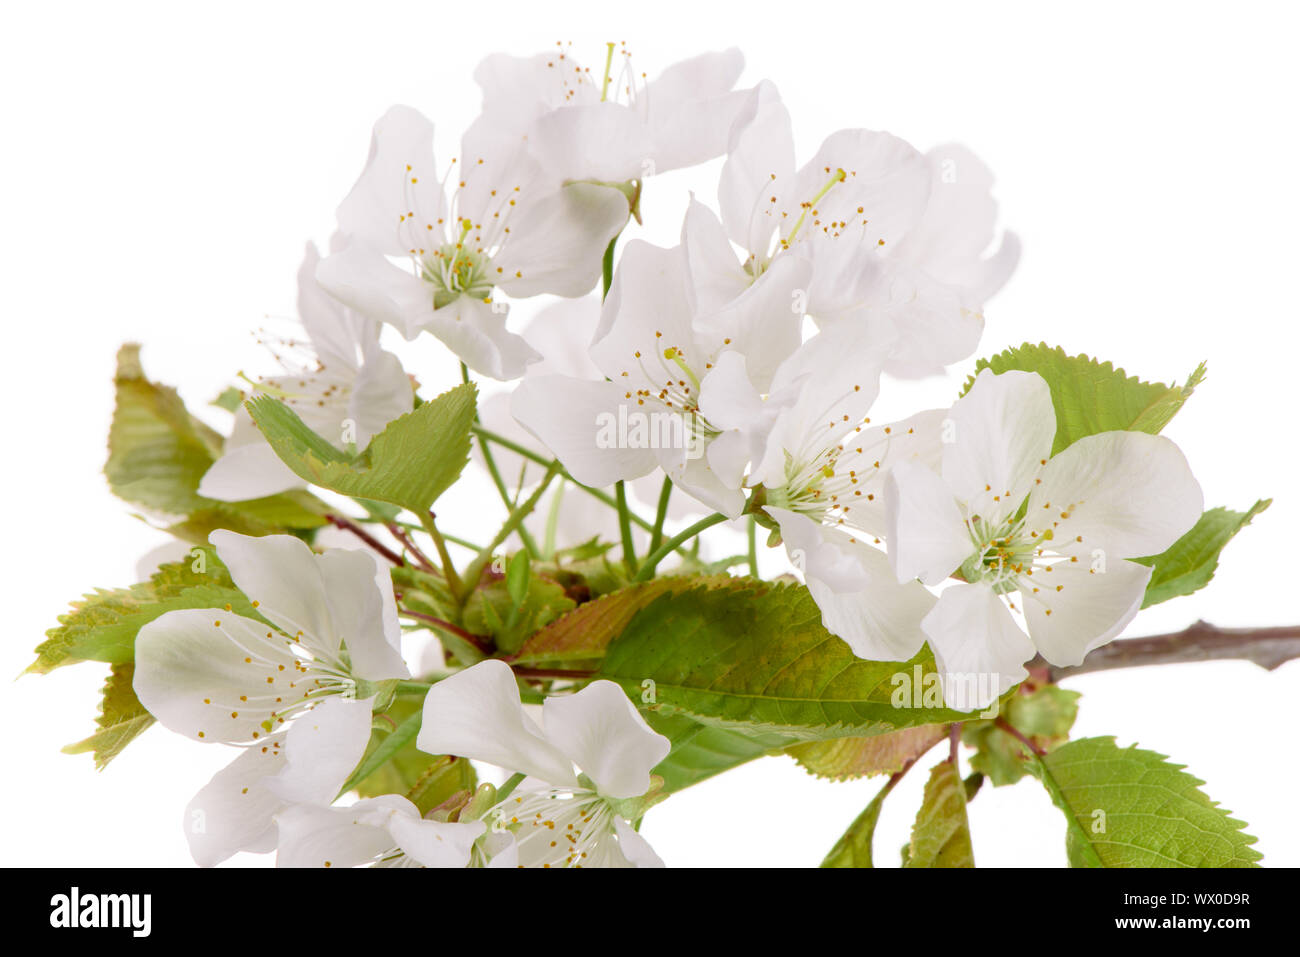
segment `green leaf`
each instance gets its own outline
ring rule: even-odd
[[[893,780],[884,785],[860,815],[856,818],[827,855],[820,866],[824,868],[873,868],[873,842],[874,834],[885,800],[893,788]]]
[[[664,780],[663,793],[674,793],[717,774],[766,755],[778,753],[792,741],[790,737],[778,734],[753,735],[702,724],[680,715],[666,715],[651,711],[643,714],[652,729],[668,738],[671,743],[670,754],[653,771]]]
[[[527,574],[528,564],[519,565],[518,560],[521,555],[527,562],[527,555],[521,551],[509,564],[506,579],[491,582],[476,589],[467,603],[463,619],[464,627],[474,634],[490,636],[500,652],[509,655],[519,650],[527,638],[565,613],[575,609],[575,603],[560,584],[540,576],[516,577],[512,586],[520,591],[517,598],[511,594],[512,584],[509,573],[522,567]]]
[[[799,743],[785,751],[812,775],[840,781],[879,774],[894,774],[948,736],[948,725],[927,725],[865,737],[851,737]]]
[[[190,415],[174,388],[153,384],[144,375],[137,344],[125,344],[118,352],[115,382],[116,404],[109,436],[109,455],[104,471],[114,492],[125,500],[163,512],[186,514],[202,504],[196,492],[199,482],[221,450],[222,437]]]
[[[307,427],[290,407],[269,395],[256,396],[245,403],[249,413],[277,454],[295,473],[308,482],[348,495],[403,507],[419,515],[427,512],[439,495],[454,483],[469,460],[470,432],[476,409],[476,389],[467,382],[392,421],[356,456],[341,451]]]
[[[165,613],[176,609],[211,608],[231,610],[243,616],[262,620],[251,604],[234,586],[227,571],[210,549],[195,549],[197,556],[193,561],[166,564],[147,581],[124,589],[98,590],[73,603],[73,610],[59,617],[59,626],[46,632],[46,640],[36,647],[37,660],[27,668],[27,673],[47,673],[57,667],[85,660],[122,664],[133,662],[135,637],[141,627]]]
[[[1168,423],[1204,378],[1205,364],[1198,366],[1183,386],[1145,382],[1113,367],[1109,362],[1101,363],[1085,355],[1069,356],[1059,347],[1027,343],[976,362],[976,375],[986,367],[998,374],[1013,370],[1039,373],[1050,388],[1058,427],[1051,454],[1056,454],[1080,438],[1106,431],[1127,430],[1157,433]],[[975,380],[972,375],[962,390],[963,396]]]
[[[944,760],[933,768],[925,787],[923,801],[913,828],[905,866],[913,868],[973,868],[974,864],[966,806],[966,789],[955,762]]]
[[[531,573],[529,558],[527,552],[521,551],[512,556],[507,565],[505,580],[509,596],[516,606],[522,606],[528,596]]]
[[[103,470],[114,493],[127,501],[156,512],[187,516],[188,521],[172,527],[178,536],[199,543],[205,542],[207,532],[219,527],[256,535],[323,526],[324,504],[302,490],[238,503],[220,502],[197,495],[200,481],[222,450],[223,437],[191,415],[174,389],[148,381],[139,360],[139,345],[127,344],[119,349],[115,382],[116,402],[109,437],[109,456]]]
[[[1243,832],[1244,823],[1233,819],[1200,789],[1202,782],[1162,755],[1135,747],[1119,748],[1112,736],[1074,740],[1030,765],[1067,819],[1067,856],[1072,867],[1250,867],[1262,856],[1251,847],[1257,839]]]
[[[392,730],[379,727],[374,729],[364,758],[343,786],[340,795],[354,789],[362,797],[371,797],[391,793],[404,793],[412,787],[428,764],[431,757],[415,748],[415,740],[420,729],[422,717],[422,699],[414,698],[396,700],[386,715],[397,724]]]
[[[245,398],[245,394],[236,387],[231,386],[224,390],[212,401],[212,405],[231,413],[237,412]]]
[[[135,738],[156,721],[138,700],[133,688],[134,664],[119,664],[112,667],[103,689],[99,716],[96,721],[99,730],[82,741],[69,745],[62,749],[66,754],[92,753],[96,768],[101,771]]]
[[[453,756],[439,756],[430,761],[407,792],[406,797],[413,802],[423,815],[447,801],[454,796],[463,792],[472,792],[478,787],[477,776],[471,761]]]
[[[730,579],[721,584],[662,594],[635,613],[608,646],[598,676],[620,682],[636,701],[647,688],[652,689],[651,710],[686,715],[701,723],[753,733],[779,733],[803,740],[877,734],[902,728],[964,720],[968,715],[938,706],[929,707],[906,691],[915,677],[934,686],[932,657],[927,649],[907,663],[866,661],[855,656],[845,643],[822,627],[820,611],[805,587],[746,579]]]
[[[1027,693],[1018,693],[1006,701],[1004,719],[1043,750],[1050,750],[1066,740],[1076,718],[1080,694],[1051,684]],[[1033,757],[1018,740],[989,721],[966,722],[963,728],[963,742],[977,749],[970,762],[972,769],[985,774],[995,787],[1017,783],[1029,770],[1028,763]]]
[[[1208,584],[1217,569],[1219,554],[1229,541],[1256,516],[1268,508],[1272,499],[1258,501],[1245,512],[1239,512],[1220,507],[1205,512],[1195,526],[1161,555],[1135,559],[1138,563],[1154,567],[1143,602],[1143,608],[1174,598],[1191,594]]]
[[[513,661],[517,664],[532,666],[548,665],[574,668],[584,665],[594,668],[603,656],[610,641],[624,630],[637,612],[665,593],[676,593],[696,587],[720,587],[733,581],[728,576],[697,578],[666,576],[646,582],[634,584],[580,605],[573,611],[557,619],[526,641]]]

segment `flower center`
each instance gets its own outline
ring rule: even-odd
[[[976,517],[968,522],[968,528],[975,550],[960,568],[965,581],[988,583],[998,595],[1017,590],[1019,577],[1033,567],[1036,545],[1026,534],[1024,519],[1008,519],[996,524]]]
[[[494,811],[494,828],[511,830],[516,835],[520,867],[582,867],[603,856],[602,845],[614,839],[613,810],[605,799],[593,790],[558,788],[516,795]]]
[[[434,287],[434,309],[443,308],[464,294],[488,302],[494,285],[489,273],[491,257],[465,246],[464,239],[470,229],[466,225],[460,241],[445,244],[422,260],[420,266],[422,278]]]

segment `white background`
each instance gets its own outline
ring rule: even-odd
[[[1078,4],[695,3],[6,4],[0,35],[0,286],[5,320],[2,675],[17,676],[68,600],[92,588],[132,583],[136,557],[163,540],[110,495],[101,476],[115,348],[129,338],[143,342],[147,371],[201,408],[240,371],[271,371],[248,330],[293,312],[295,273],[305,239],[327,240],[334,207],[362,167],[372,122],[394,101],[419,107],[438,122],[443,161],[479,105],[470,74],[479,57],[496,50],[525,54],[571,39],[576,55],[598,70],[605,40],[626,40],[646,73],[700,50],[739,45],[748,57],[743,86],[771,77],[788,100],[803,157],[841,126],[887,129],[924,149],[952,139],[966,143],[995,169],[1004,221],[1024,238],[1020,271],[990,307],[982,355],[1031,339],[1101,356],[1147,378],[1177,380],[1208,358],[1210,378],[1166,432],[1184,448],[1212,504],[1241,508],[1271,494],[1276,504],[1233,544],[1212,588],[1141,615],[1128,634],[1175,630],[1200,617],[1228,627],[1296,622],[1295,383],[1300,194],[1295,15],[1280,5]],[[0,864],[189,864],[180,818],[185,801],[231,754],[153,728],[103,773],[58,748],[90,733],[103,668],[92,663],[0,684]],[[1247,821],[1270,865],[1300,865],[1293,703],[1300,691],[1300,664],[1270,674],[1242,662],[1106,673],[1068,682],[1085,694],[1077,734],[1109,734],[1173,756],[1209,783],[1208,793]],[[685,792],[652,813],[644,831],[670,865],[814,865],[868,800],[879,780],[835,785],[812,779],[786,758],[765,759]],[[1062,865],[1064,823],[1033,780],[981,793],[970,809],[978,864]],[[672,243],[689,188],[711,197],[716,165],[649,181],[644,236]],[[896,864],[926,774],[916,770],[889,799],[876,840],[878,861]],[[885,393],[889,412],[947,403],[970,363],[943,379]],[[428,342],[403,354],[431,395],[452,382],[453,369]],[[456,511],[462,533],[476,535],[494,520],[485,490]]]

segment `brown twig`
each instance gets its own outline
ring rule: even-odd
[[[412,540],[405,530],[392,523],[386,523],[386,527],[393,536],[402,544],[405,549],[426,572],[435,572],[436,568]]]
[[[404,558],[380,542],[362,527],[346,517],[334,514],[327,514],[323,517],[332,524],[341,529],[347,530],[360,539],[395,565],[403,567],[406,563]]]
[[[492,655],[495,650],[489,637],[474,634],[452,623],[438,617],[402,608],[398,610],[400,615],[416,619],[427,623],[440,630],[460,638],[473,646],[485,655]]]
[[[525,678],[549,678],[583,680],[592,677],[594,672],[575,670],[540,668],[532,668],[521,666],[512,666],[516,675]]]
[[[1041,757],[1047,753],[1045,750],[1039,747],[1017,729],[1008,723],[1004,718],[999,716],[994,721],[995,726],[1014,737],[1023,745],[1035,754]]]
[[[1198,621],[1183,631],[1115,641],[1092,651],[1080,665],[1048,668],[1049,679],[1054,682],[1066,677],[1100,671],[1139,666],[1221,660],[1248,660],[1270,671],[1289,660],[1300,658],[1300,625],[1259,628],[1220,628],[1203,621]]]

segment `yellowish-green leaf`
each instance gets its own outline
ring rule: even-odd
[[[469,459],[470,433],[476,410],[476,389],[468,382],[418,406],[415,410],[394,420],[357,455],[341,451],[311,430],[287,404],[267,395],[253,397],[245,406],[269,443],[285,464],[305,481],[350,496],[401,506],[417,514],[425,514],[437,498],[457,479]]]

